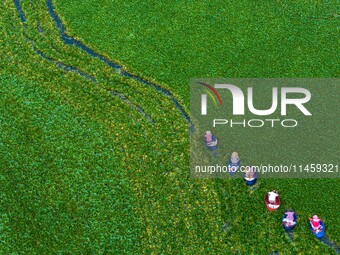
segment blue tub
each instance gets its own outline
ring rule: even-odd
[[[311,226],[310,229],[313,234],[314,235],[319,239],[325,236],[325,226],[323,222],[321,221],[320,220],[321,227],[322,225],[321,231],[318,232],[314,232],[312,228]]]

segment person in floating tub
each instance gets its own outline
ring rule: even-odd
[[[268,192],[265,197],[265,203],[268,210],[272,212],[276,210],[280,207],[280,198],[278,192],[275,190]]]
[[[321,226],[320,222],[321,222],[320,218],[316,215],[315,215],[311,218],[309,218],[312,230],[314,231],[312,232],[317,232],[321,231],[322,226]]]
[[[310,229],[315,237],[319,239],[323,238],[325,235],[325,226],[322,220],[316,215],[315,215],[311,218],[309,218],[310,224]]]
[[[290,211],[286,211],[283,219],[282,222],[285,227],[288,228],[292,229],[296,224],[296,216],[294,211],[288,210]]]
[[[245,182],[246,180],[246,185],[251,186],[255,184],[256,182],[257,177],[257,173],[255,167],[249,166],[247,166],[246,169],[244,177]]]
[[[233,175],[234,177],[234,175],[240,167],[240,158],[238,153],[237,152],[233,152],[228,162],[228,165],[229,171],[232,177]]]
[[[217,148],[217,138],[210,132],[212,131],[206,131],[206,132],[204,136],[204,141],[206,146],[211,150],[216,150]]]
[[[278,196],[279,196],[277,191],[273,190],[273,191],[268,192],[268,199],[269,203],[274,204],[276,204],[276,200]]]
[[[253,167],[249,166],[246,167],[245,175],[245,179],[248,181],[253,180],[255,177],[256,179],[256,171]]]

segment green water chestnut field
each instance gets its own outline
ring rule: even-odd
[[[306,0],[300,1],[182,1],[60,0],[56,1],[2,0],[0,6],[0,254],[256,254],[337,254],[337,250],[317,240],[309,231],[308,218],[315,214],[325,221],[327,237],[336,245],[340,246],[340,182],[338,178],[300,179],[259,179],[257,189],[251,191],[241,179],[196,179],[190,177],[190,135],[201,139],[205,126],[190,119],[190,79],[195,78],[337,78],[339,73],[339,2]],[[266,155],[277,163],[294,163],[295,156],[316,155],[315,164],[324,158],[339,163],[339,86],[313,88],[316,100],[310,102],[310,109],[318,114],[301,123],[311,125],[309,130],[298,129],[287,135],[282,128],[252,132],[246,128],[217,130],[224,141],[219,157],[227,159],[234,148],[259,163]],[[285,233],[280,221],[285,208],[293,208],[299,217],[292,241]],[[269,214],[263,202],[264,195],[273,188],[279,191],[283,203],[278,211]],[[202,157],[210,157],[209,152],[202,147]],[[285,135],[289,141],[290,151],[286,147]],[[268,148],[277,137],[279,142]],[[263,148],[254,150],[254,144]]]

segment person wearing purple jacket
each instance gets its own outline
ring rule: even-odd
[[[285,212],[285,218],[283,220],[283,224],[288,227],[292,227],[296,224],[294,216],[295,214],[295,212],[289,211],[287,212]]]

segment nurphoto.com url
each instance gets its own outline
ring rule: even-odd
[[[248,172],[250,168],[254,171],[258,173],[264,174],[269,173],[339,173],[339,165],[335,164],[313,164],[299,165],[295,164],[285,165],[280,165],[262,164],[258,166],[241,166],[239,167],[223,165],[215,164],[217,165],[212,165],[206,166],[208,165],[201,166],[195,165],[195,173],[206,173],[210,174],[223,173],[235,173],[239,172],[244,173]]]

